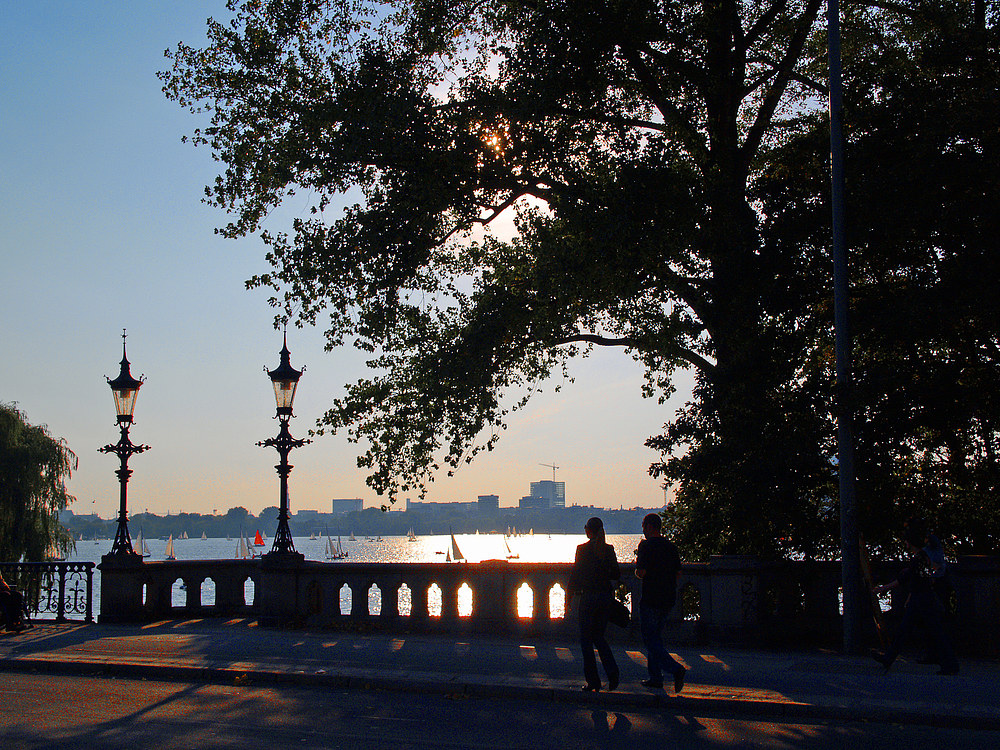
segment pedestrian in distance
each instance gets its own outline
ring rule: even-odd
[[[569,583],[568,610],[572,608],[574,597],[579,596],[578,608],[580,640],[586,682],[582,689],[586,691],[599,691],[602,686],[599,676],[594,651],[596,647],[607,678],[607,686],[610,691],[617,689],[620,679],[619,669],[605,635],[614,597],[614,582],[620,581],[620,570],[613,546],[606,543],[603,522],[599,517],[592,517],[586,522],[585,531],[588,541],[577,547],[574,565]]]
[[[933,646],[933,656],[941,665],[938,675],[954,675],[959,673],[959,665],[942,621],[943,607],[934,589],[934,565],[926,549],[926,536],[924,530],[916,524],[907,525],[904,536],[910,555],[906,566],[897,578],[890,583],[874,587],[875,593],[882,594],[893,589],[898,589],[906,595],[902,618],[888,652],[872,654],[874,658],[888,671],[900,652],[907,638],[919,621],[926,628],[929,639]]]
[[[640,541],[636,554],[635,574],[642,581],[639,605],[641,635],[647,651],[647,664],[649,679],[642,681],[642,685],[651,689],[661,689],[663,685],[663,673],[665,669],[673,674],[675,694],[682,691],[687,670],[668,653],[663,643],[662,632],[670,611],[676,603],[676,595],[681,566],[678,549],[672,542],[661,534],[661,519],[655,512],[644,516],[642,527],[644,538]]]

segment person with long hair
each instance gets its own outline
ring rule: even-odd
[[[607,677],[608,691],[617,689],[620,679],[619,668],[605,635],[614,596],[614,582],[620,580],[620,571],[614,548],[606,542],[603,521],[597,517],[592,517],[586,522],[585,531],[588,541],[578,546],[569,585],[568,609],[572,607],[574,597],[579,594],[580,600],[578,609],[580,638],[586,684],[581,688],[585,691],[599,691],[602,687],[594,653],[596,649]]]

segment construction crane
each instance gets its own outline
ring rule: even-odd
[[[553,470],[553,482],[555,482],[556,478],[556,469],[561,468],[556,465],[544,463],[540,463],[539,465],[541,465],[549,467]]]

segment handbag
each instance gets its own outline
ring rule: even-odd
[[[625,603],[622,602],[616,598],[612,599],[611,609],[609,615],[609,621],[613,624],[621,628],[627,628],[631,620],[631,613]]]

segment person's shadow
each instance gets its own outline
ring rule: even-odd
[[[591,713],[594,724],[595,734],[598,738],[604,737],[608,747],[623,746],[628,740],[633,725],[625,715],[615,712],[613,722],[609,720],[609,715],[606,711],[595,710]]]

